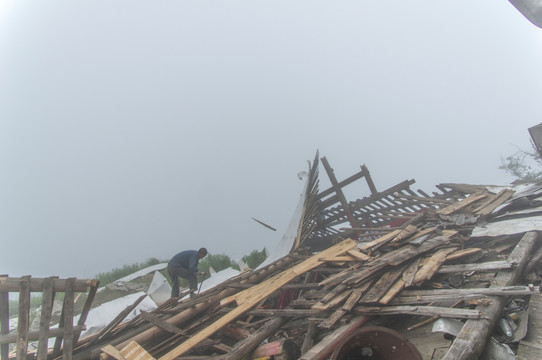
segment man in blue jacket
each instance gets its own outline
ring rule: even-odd
[[[178,277],[182,277],[188,281],[190,286],[190,293],[191,298],[197,289],[197,280],[196,275],[204,275],[204,273],[200,272],[197,267],[199,260],[207,255],[207,249],[202,247],[198,250],[186,250],[175,255],[169,262],[167,268],[169,276],[172,282],[172,288],[171,297],[179,297],[179,282]]]

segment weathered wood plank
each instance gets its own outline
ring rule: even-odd
[[[423,316],[434,316],[438,315],[444,317],[470,319],[480,319],[485,317],[479,310],[463,309],[454,309],[445,307],[427,306],[396,306],[374,307],[365,307],[359,306],[354,308],[354,311],[360,314],[369,315],[394,315],[403,314]]]
[[[342,307],[342,309],[346,311],[350,311],[358,302],[362,295],[363,295],[364,289],[360,288],[356,288],[354,289],[353,289],[349,297],[345,303]]]
[[[478,252],[482,250],[481,248],[468,248],[470,249],[466,249],[455,251],[457,252],[452,253],[447,256],[446,261],[454,260],[465,256],[471,255]]]
[[[441,274],[450,273],[454,273],[470,271],[485,272],[493,272],[499,270],[509,269],[513,267],[513,264],[505,260],[500,261],[496,261],[481,263],[469,264],[447,265],[443,265],[437,272]]]
[[[442,264],[446,261],[446,257],[458,248],[454,247],[453,248],[439,249],[436,253],[432,254],[426,262],[422,266],[417,272],[414,278],[413,283],[414,286],[419,286],[425,281],[430,280],[437,271]]]
[[[488,195],[487,193],[476,193],[470,195],[465,199],[441,209],[436,212],[437,214],[448,215],[449,215],[462,209],[472,204],[489,196]]]
[[[473,210],[474,213],[481,216],[489,215],[491,213],[498,207],[511,198],[515,191],[511,189],[503,189],[498,193],[492,196],[477,208]]]
[[[338,309],[327,319],[318,325],[319,328],[328,329],[332,328],[338,320],[339,321],[346,312],[342,309]]]
[[[135,341],[132,341],[127,344],[127,346],[120,350],[121,355],[126,359],[137,360],[155,360],[155,358],[151,356],[148,352]]]
[[[466,295],[476,294],[501,296],[534,295],[540,294],[541,289],[540,286],[528,287],[530,286],[519,286],[492,286],[488,288],[469,288],[447,289],[416,290],[402,290],[400,297],[410,297],[441,296]]]
[[[393,268],[392,268],[382,275],[370,289],[363,296],[359,302],[362,303],[377,303],[387,292],[399,277],[401,277],[404,270],[407,266],[398,266]]]

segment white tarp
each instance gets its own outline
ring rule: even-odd
[[[168,281],[159,271],[155,271],[152,281],[148,288],[147,293],[155,303],[159,306],[169,299],[171,296],[171,287]]]
[[[92,335],[97,333],[114,319],[124,310],[131,305],[140,297],[146,293],[142,292],[138,292],[133,294],[122,297],[103,304],[89,311],[87,319],[85,323],[87,329],[81,334],[81,338]],[[139,314],[141,310],[146,311],[151,311],[157,307],[153,300],[148,295],[138,305],[135,309],[130,312],[124,320],[126,321],[130,320]],[[74,319],[74,324],[76,324],[80,316],[76,316]]]

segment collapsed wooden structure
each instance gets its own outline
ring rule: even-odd
[[[135,360],[280,358],[285,359],[348,359],[370,348],[382,359],[477,359],[488,347],[490,337],[498,338],[503,343],[512,343],[513,337],[495,333],[502,321],[519,329],[526,325],[512,319],[528,311],[529,298],[540,301],[540,260],[542,253],[538,232],[542,186],[534,184],[524,188],[442,184],[430,195],[420,190],[411,190],[411,179],[383,191],[378,191],[367,168],[342,181],[337,180],[328,161],[317,154],[309,169],[301,219],[290,254],[262,268],[240,274],[190,300],[171,299],[151,312],[144,312],[129,322],[122,322],[129,309],[98,334],[81,340],[74,346],[73,357],[79,359],[109,358]],[[437,344],[423,344],[423,338],[430,338],[432,324],[439,319],[460,319],[460,330],[452,340],[441,337]],[[535,330],[529,333],[530,341],[514,341],[517,353],[525,359],[539,351],[541,335]],[[342,188],[360,179],[367,183],[371,195],[352,201],[347,200]],[[319,165],[321,161],[332,185],[329,189],[319,190]],[[510,297],[524,305],[509,310]],[[524,219],[531,225],[515,226]],[[418,332],[418,340],[411,335]]]

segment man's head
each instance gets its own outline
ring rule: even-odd
[[[203,247],[198,250],[198,255],[200,259],[201,259],[207,255],[207,249]]]

